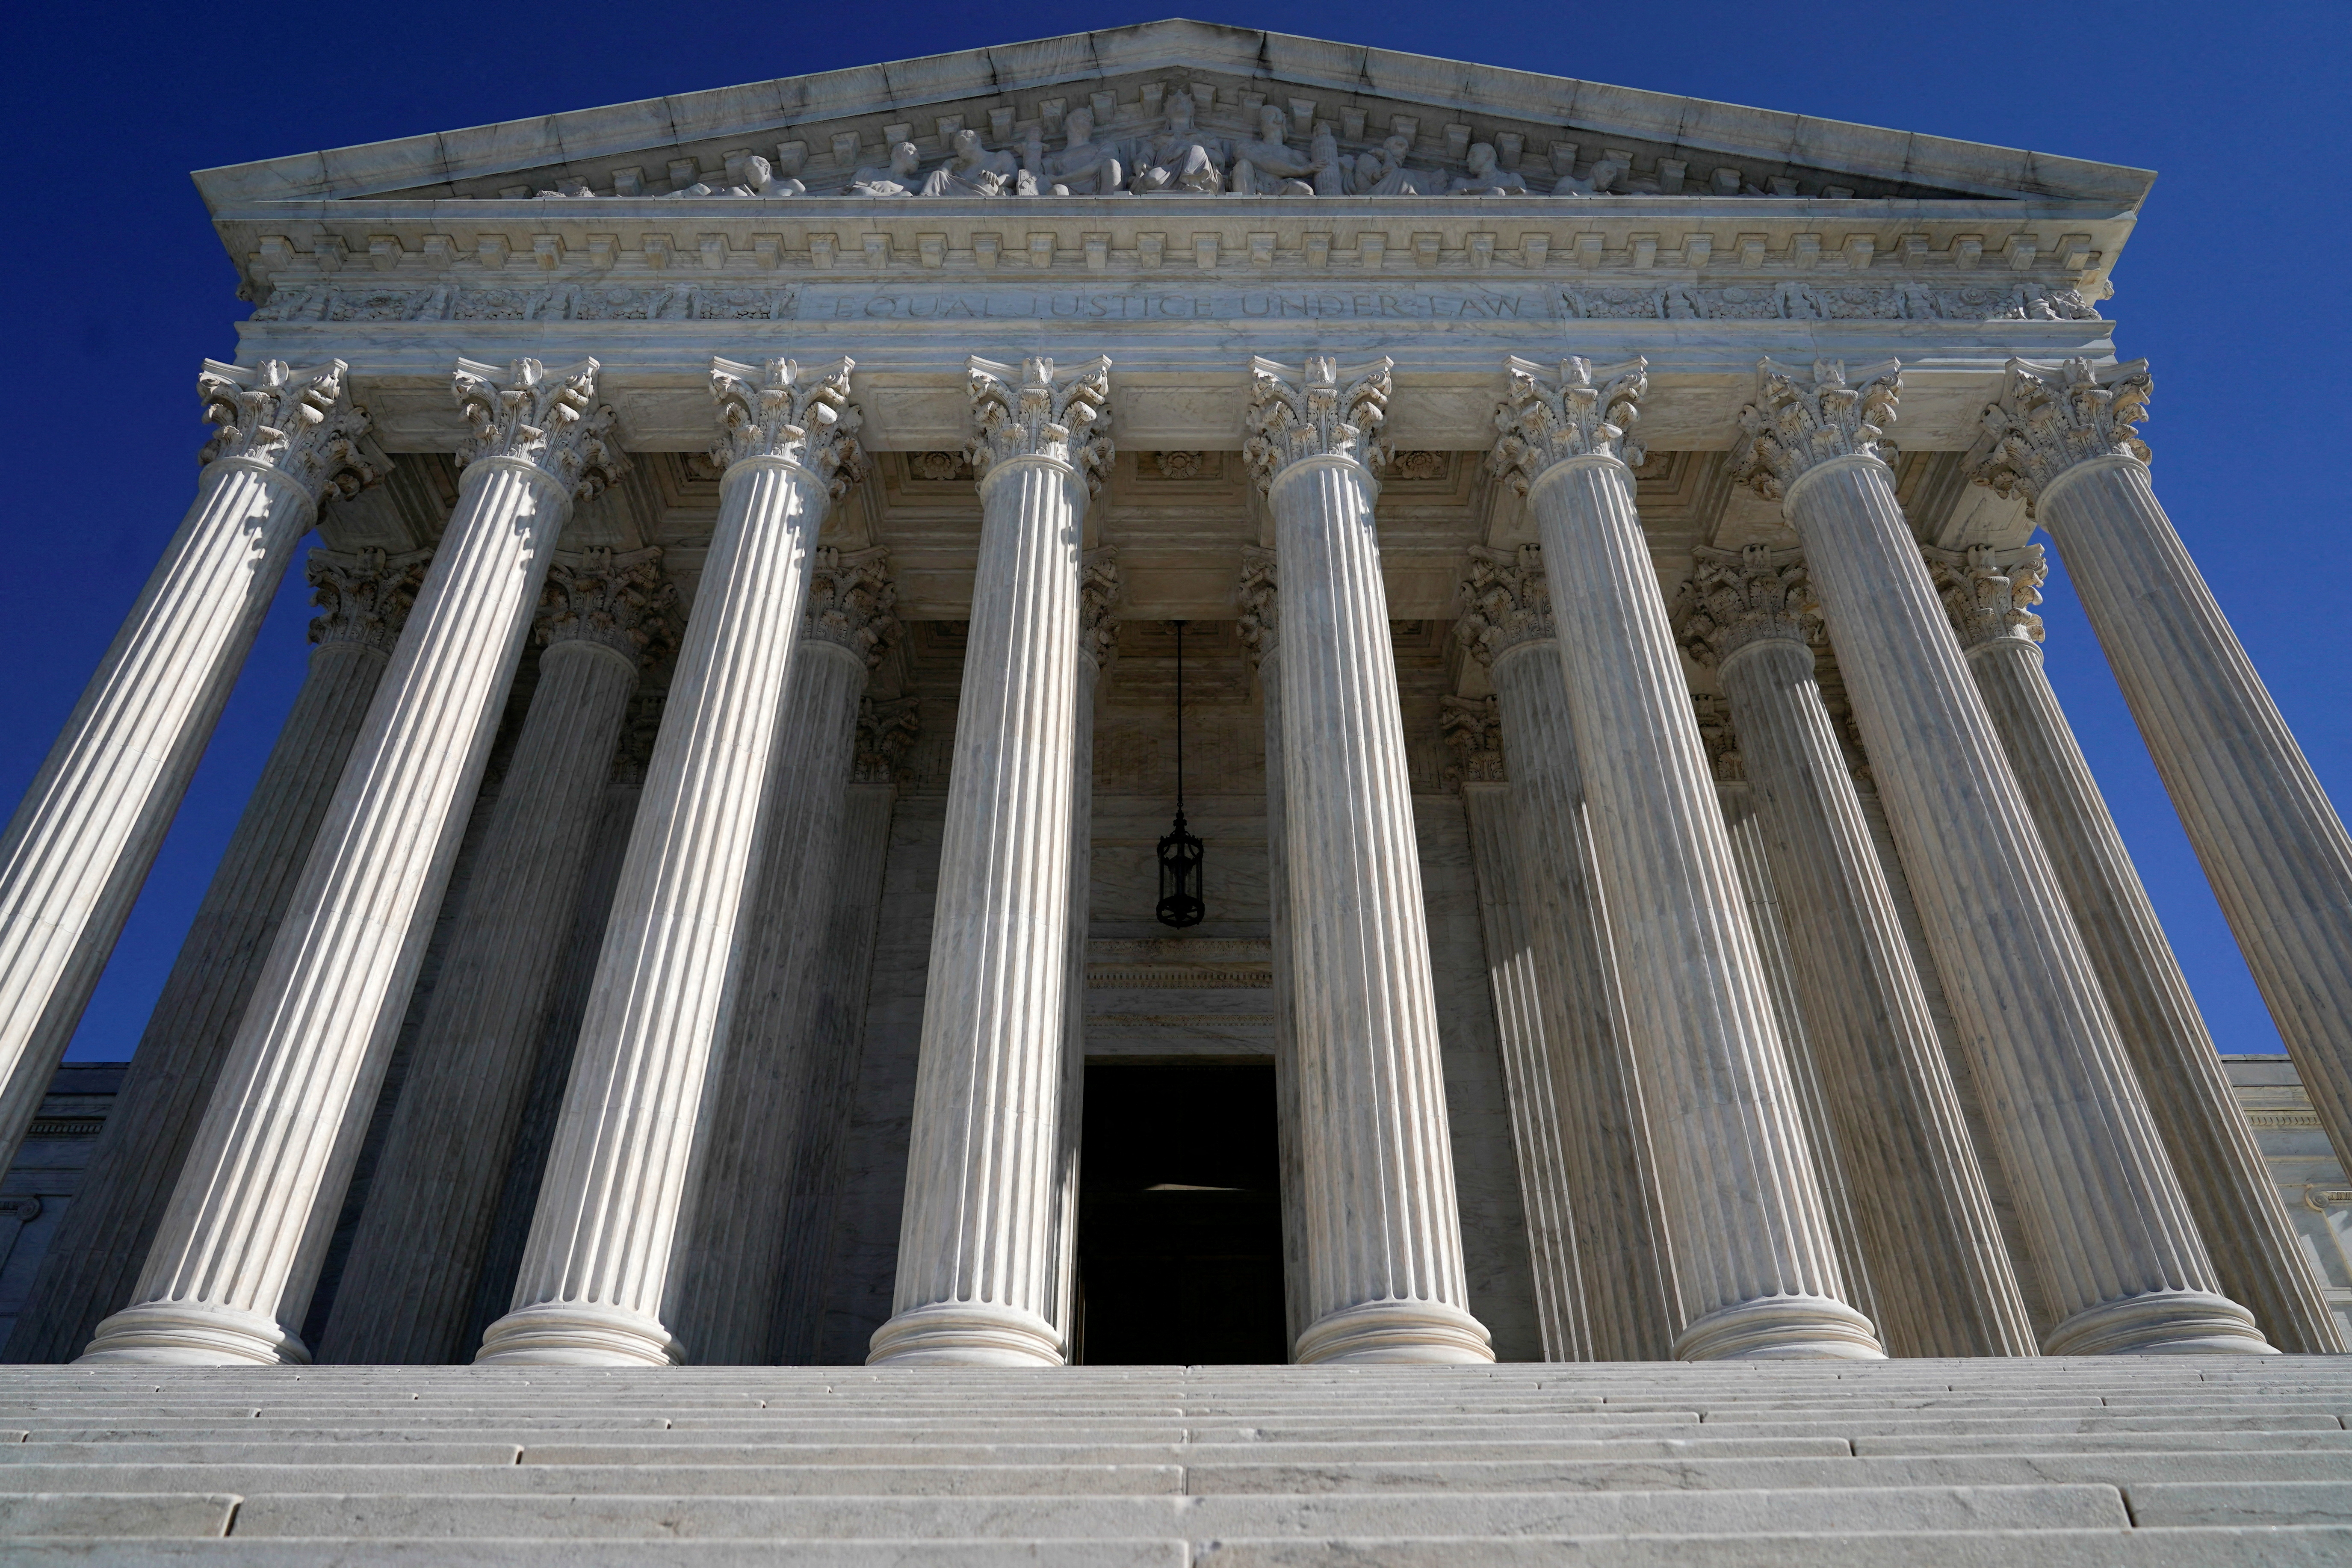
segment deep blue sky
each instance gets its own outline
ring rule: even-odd
[[[2116,274],[2120,351],[2153,361],[2158,489],[2338,805],[2352,797],[2352,731],[2345,700],[2342,411],[2352,229],[2352,25],[2343,4],[2067,7],[1998,1],[1875,7],[1693,2],[1666,6],[1192,5],[1199,17],[2153,168],[2163,175]],[[1166,5],[625,5],[577,2],[512,9],[410,0],[403,5],[261,8],[28,6],[12,26],[0,110],[16,149],[16,240],[0,248],[18,384],[16,421],[1,437],[14,555],[0,591],[16,677],[0,695],[0,800],[16,801],[191,497],[199,433],[192,384],[199,358],[234,356],[234,277],[185,173],[196,168],[816,70],[1153,19]],[[128,1054],[302,673],[306,609],[299,571],[279,600],[71,1053],[88,1060]],[[2273,1030],[2070,592],[2060,580],[2048,595],[2050,668],[2225,1052],[2277,1050]]]

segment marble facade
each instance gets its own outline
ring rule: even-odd
[[[2344,1335],[2041,669],[2039,527],[2064,557],[2337,1152],[2352,1169],[2352,846],[2163,513],[2138,434],[2152,382],[2098,310],[2151,177],[2143,172],[1194,23],[1012,47],[207,171],[196,177],[255,310],[199,390],[217,427],[194,505],[0,849],[0,1153],[21,1138],[297,542],[316,530],[310,672],[8,1344],[12,1359],[147,1363],[928,1363],[1044,1367],[1083,1357],[1076,1232],[1087,1063],[1261,1062],[1276,1068],[1287,1340],[1296,1361],[1373,1362],[2340,1351]],[[1186,812],[1208,846],[1207,920],[1180,933],[1154,923],[1153,847],[1172,800],[1175,622],[1186,625]]]

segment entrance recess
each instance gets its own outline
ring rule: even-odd
[[[1270,1065],[1088,1066],[1086,1079],[1076,1328],[1077,1359],[1091,1364],[1270,1363],[1286,1361],[1274,1068]]]

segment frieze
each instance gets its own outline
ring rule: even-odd
[[[262,321],[388,322],[457,321],[753,321],[793,319],[797,313],[799,287],[614,286],[561,284],[529,288],[462,288],[451,286],[402,289],[299,286],[278,289],[251,318]]]
[[[1688,285],[1565,287],[1559,289],[1559,315],[1570,320],[1800,320],[2085,321],[2101,319],[2093,302],[2078,289],[2031,283],[1955,286],[1904,283],[1865,286],[1829,286],[1762,282],[1746,285]]]

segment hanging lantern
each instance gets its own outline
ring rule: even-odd
[[[1159,840],[1160,896],[1156,918],[1165,925],[1181,929],[1198,924],[1205,914],[1202,890],[1202,841],[1187,830],[1183,803],[1183,622],[1176,622],[1176,809],[1171,831]]]

